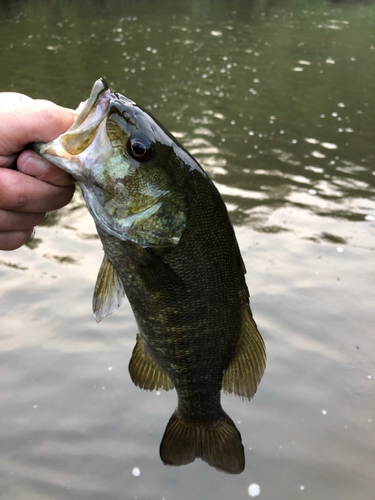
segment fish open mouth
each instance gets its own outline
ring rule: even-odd
[[[64,170],[73,175],[78,181],[81,180],[80,169],[81,162],[76,156],[85,151],[93,141],[99,128],[105,120],[111,100],[115,96],[110,91],[107,83],[104,79],[100,79],[95,82],[89,98],[85,101],[81,103],[77,109],[78,115],[75,121],[68,131],[49,143],[34,143],[33,147],[36,152],[45,158],[50,160]]]
[[[82,103],[78,109],[83,106],[77,118],[69,130],[60,136],[60,144],[69,154],[76,155],[84,151],[91,143],[99,126],[106,116],[111,98],[111,94],[108,85],[104,79],[98,79],[95,83],[92,89],[90,96],[86,102]]]

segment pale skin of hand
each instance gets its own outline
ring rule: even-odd
[[[13,250],[20,247],[30,239],[35,226],[43,220],[47,212],[58,209],[70,202],[74,193],[74,179],[68,174],[40,157],[34,151],[25,148],[34,141],[50,142],[63,133],[72,125],[75,115],[73,111],[59,106],[49,101],[32,99],[22,94],[8,92],[0,93],[0,250]]]

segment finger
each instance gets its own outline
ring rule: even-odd
[[[20,172],[7,169],[0,169],[0,208],[12,211],[21,212],[42,213],[58,209],[69,203],[73,196],[75,189],[74,185],[63,187],[57,186],[47,183],[26,175]]]
[[[0,95],[0,105],[5,106],[18,106],[26,104],[24,103],[29,103],[33,101],[33,99],[23,94],[14,92],[1,92]]]
[[[33,229],[25,231],[15,231],[0,233],[0,250],[9,251],[14,250],[20,247],[26,243],[31,237],[33,233]]]
[[[31,150],[26,150],[20,154],[17,163],[18,170],[28,175],[57,186],[68,186],[74,184],[75,181],[72,176],[41,157],[38,154]]]
[[[1,103],[0,110],[0,120],[3,130],[0,139],[0,149],[1,155],[7,156],[23,150],[26,144],[36,141],[47,142],[51,141],[67,130],[72,124],[75,118],[75,114],[70,110],[59,106],[51,102],[42,100],[27,101],[27,105],[21,103],[19,107],[12,105],[7,105],[7,102]]]
[[[14,231],[27,231],[33,228],[41,222],[42,222],[45,216],[45,213],[31,213],[15,212],[7,210],[0,209],[0,233]]]
[[[15,167],[18,155],[19,154],[12,154],[14,155],[4,156],[0,156],[0,168],[11,168]]]

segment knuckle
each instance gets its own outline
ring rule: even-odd
[[[23,208],[27,202],[27,193],[25,188],[25,184],[19,181],[19,177],[18,173],[11,171],[7,169],[3,169],[0,173],[0,198],[1,208],[12,210],[18,210]]]
[[[11,208],[17,211],[23,209],[26,205],[28,201],[28,196],[25,187],[24,183],[15,183],[13,187],[13,197],[12,204],[13,206]]]

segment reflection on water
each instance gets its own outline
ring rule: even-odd
[[[0,257],[1,365],[0,493],[5,498],[231,498],[248,498],[250,484],[260,485],[260,498],[304,499],[329,498],[369,500],[374,491],[375,356],[373,334],[375,219],[374,185],[375,13],[373,2],[337,2],[302,0],[214,2],[187,0],[177,3],[166,1],[29,1],[5,2],[0,0],[0,91],[18,91],[75,108],[99,76],[106,77],[110,85],[149,109],[202,164],[223,194],[236,229],[246,265],[254,313],[268,348],[268,370],[251,405],[224,396],[223,404],[235,418],[246,446],[247,471],[238,478],[223,478],[198,461],[182,470],[166,468],[158,463],[157,448],[176,395],[142,393],[130,384],[127,367],[137,330],[128,304],[97,327],[89,311],[92,292],[102,252],[91,220],[78,193],[72,204],[48,218],[28,247]],[[137,466],[141,476],[131,475]]]

